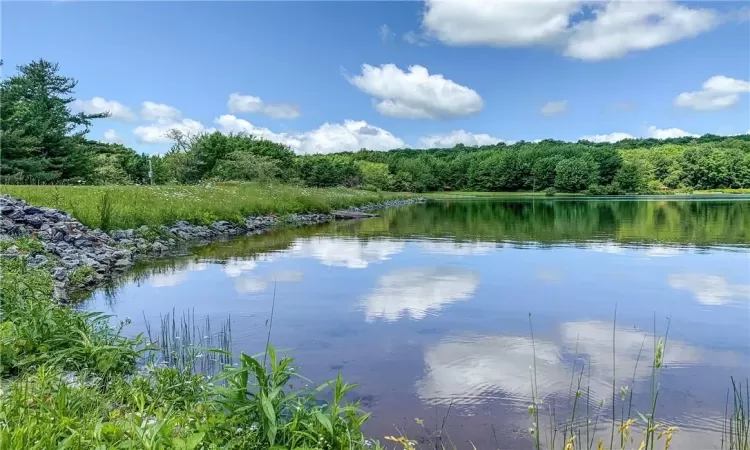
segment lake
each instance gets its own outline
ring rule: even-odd
[[[342,373],[346,381],[360,384],[352,393],[373,416],[364,429],[375,438],[398,434],[397,427],[416,440],[428,435],[414,419],[421,418],[430,432],[443,427],[458,448],[507,448],[530,448],[532,373],[538,399],[558,409],[557,421],[564,419],[571,395],[571,381],[581,377],[590,417],[611,415],[614,378],[616,410],[628,406],[619,399],[622,386],[634,391],[634,409],[646,413],[655,334],[663,337],[670,319],[657,412],[662,422],[680,427],[674,439],[677,449],[719,448],[730,376],[743,380],[750,375],[750,200],[745,197],[709,197],[698,198],[570,199],[529,198],[436,200],[423,204],[383,211],[377,218],[280,231],[260,236],[239,238],[194,249],[189,255],[138,267],[108,289],[96,292],[80,307],[132,318],[127,333],[144,332],[146,321],[157,328],[162,314],[191,311],[198,320],[231,320],[233,351],[262,352],[270,329],[273,346],[294,356],[300,372],[317,383]]]

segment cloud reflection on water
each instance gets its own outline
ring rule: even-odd
[[[266,276],[245,276],[237,277],[234,282],[235,291],[242,293],[256,293],[265,291],[270,286],[278,282],[298,282],[303,280],[304,276],[303,272],[297,271],[279,271]]]
[[[190,272],[204,271],[209,265],[205,263],[190,263],[180,270],[176,270],[166,273],[155,273],[150,278],[150,283],[152,287],[171,287],[176,286],[186,281]]]
[[[448,241],[426,240],[419,243],[420,250],[424,253],[430,254],[447,255],[462,256],[488,254],[500,248],[500,244],[488,242],[460,242]]]
[[[475,272],[465,269],[453,267],[423,267],[394,271],[381,276],[378,281],[376,289],[361,301],[361,305],[365,312],[366,321],[370,322],[376,319],[383,319],[389,322],[395,321],[405,316],[415,320],[420,320],[454,302],[470,299],[479,285],[479,275]]]
[[[750,300],[750,285],[732,285],[723,276],[695,273],[678,273],[672,274],[668,277],[668,283],[672,288],[690,291],[695,296],[699,303],[712,306],[720,306],[728,304],[735,300]]]
[[[353,239],[318,238],[314,239],[302,239],[295,241],[289,252],[291,256],[313,257],[326,266],[333,266],[362,269],[373,263],[387,260],[392,256],[401,252],[404,248],[404,243],[400,241],[388,240],[374,240],[362,241]]]
[[[588,387],[594,400],[605,399],[611,396],[613,374],[617,389],[630,384],[634,373],[636,381],[647,379],[651,372],[650,363],[652,356],[649,352],[654,346],[653,335],[631,329],[618,329],[615,335],[616,349],[616,372],[612,359],[612,324],[603,321],[562,322],[555,340],[538,338],[532,343],[531,337],[472,335],[453,337],[426,349],[424,359],[426,368],[424,377],[417,382],[416,389],[420,399],[429,404],[447,405],[451,402],[458,405],[470,405],[482,403],[494,397],[504,398],[520,407],[525,407],[531,400],[531,369],[534,364],[534,347],[536,354],[536,383],[538,387],[538,397],[542,400],[555,396],[567,395],[570,387],[572,362],[576,355],[586,363],[590,376]],[[671,369],[701,363],[730,367],[742,366],[742,357],[732,352],[714,352],[692,346],[680,341],[669,340],[663,365]],[[577,365],[579,371],[581,367],[580,361]]]

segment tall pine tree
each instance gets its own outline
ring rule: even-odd
[[[0,155],[0,172],[7,180],[28,181],[49,181],[64,180],[85,176],[90,169],[91,157],[82,137],[88,132],[92,119],[108,117],[107,113],[95,114],[73,113],[69,105],[74,101],[73,94],[77,81],[59,74],[58,64],[41,59],[18,67],[18,74],[5,80],[0,85]]]

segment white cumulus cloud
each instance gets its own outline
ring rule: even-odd
[[[141,118],[146,121],[173,122],[179,120],[182,115],[180,110],[172,106],[164,104],[161,104],[149,101],[145,101],[142,105],[141,112]]]
[[[225,114],[215,119],[215,123],[219,126],[219,130],[224,133],[245,133],[259,138],[268,140],[283,144],[296,149],[301,145],[301,141],[292,134],[284,133],[276,133],[267,128],[257,126],[246,120],[238,118],[230,114]]]
[[[592,61],[619,58],[631,52],[654,48],[699,35],[712,29],[720,23],[719,15],[713,10],[688,6],[669,0],[634,1],[624,0],[604,2],[594,9],[592,20],[583,21],[572,27],[571,35],[566,44],[565,55],[575,58]]]
[[[479,94],[471,88],[461,85],[438,74],[430,74],[427,68],[419,65],[410,66],[406,72],[393,64],[385,64],[379,67],[364,64],[360,75],[348,77],[348,81],[365,93],[373,97],[373,102],[377,111],[385,116],[415,119],[436,119],[469,115],[481,111],[485,104]]]
[[[113,143],[121,143],[124,141],[123,140],[119,135],[116,130],[112,129],[106,129],[103,134],[103,138],[104,142]]]
[[[678,128],[659,129],[654,126],[649,126],[648,131],[648,137],[653,138],[660,139],[664,139],[684,137],[699,137],[699,134],[691,133]]]
[[[422,137],[420,139],[421,146],[425,148],[451,148],[459,144],[470,146],[480,146],[496,144],[504,140],[484,133],[478,134],[473,133],[462,130],[456,130],[449,133],[443,134],[435,134]]]
[[[475,272],[465,269],[450,267],[429,267],[400,270],[383,275],[379,279],[377,288],[361,302],[367,322],[380,318],[390,322],[395,321],[402,317],[407,316],[415,320],[420,320],[454,302],[469,299],[476,290],[479,284],[479,277]]]
[[[427,34],[449,45],[488,45],[502,47],[519,47],[553,43],[566,36],[570,22],[570,15],[578,10],[582,2],[564,0],[543,2],[502,0],[427,0],[422,24]]]
[[[626,139],[631,139],[636,138],[632,135],[627,133],[617,132],[608,134],[590,135],[583,136],[579,139],[584,140],[591,142],[598,143],[607,142],[612,143],[620,141]]]
[[[326,123],[312,131],[297,133],[275,133],[267,128],[255,126],[248,121],[232,115],[222,115],[214,121],[219,125],[222,132],[242,132],[286,145],[301,154],[322,153],[329,153],[345,151],[355,151],[365,148],[372,150],[386,150],[406,147],[405,142],[384,129],[371,125],[364,121],[345,120],[343,124],[334,124]]]
[[[567,101],[560,101],[556,102],[550,102],[546,104],[542,107],[540,111],[542,115],[550,117],[550,116],[554,116],[562,114],[567,111]]]
[[[723,17],[714,10],[683,5],[670,0],[635,1],[623,0],[603,0],[596,2],[581,0],[427,0],[422,20],[424,34],[449,45],[482,45],[505,47],[547,46],[560,49],[567,56],[581,60],[594,61],[621,57],[629,53],[658,47],[707,32],[721,23]]]
[[[750,82],[731,78],[722,75],[718,75],[710,78],[704,82],[700,91],[684,92],[678,95],[674,100],[674,104],[679,107],[683,107],[701,111],[717,110],[727,108],[736,104],[739,100],[741,94],[750,92]]]
[[[111,120],[128,122],[136,120],[136,114],[129,108],[114,100],[107,100],[101,97],[94,97],[89,100],[75,100],[72,104],[72,109],[77,112],[82,112],[86,114],[93,114],[108,113],[111,115],[107,118]]]
[[[332,124],[326,123],[315,130],[301,134],[302,143],[299,149],[299,153],[327,153],[343,151],[356,151],[364,148],[372,150],[387,150],[406,147],[405,142],[384,129],[371,125],[364,121],[345,120],[343,124]]]
[[[229,97],[227,104],[230,113],[255,113],[265,115],[275,119],[296,119],[301,115],[299,106],[291,103],[284,103],[270,104],[266,103],[260,98],[256,96],[246,95],[238,93],[232,93]]]
[[[167,143],[171,142],[166,134],[172,130],[176,130],[187,135],[196,135],[205,132],[210,132],[214,129],[207,129],[204,125],[197,121],[190,119],[182,119],[178,121],[172,121],[164,120],[148,125],[137,126],[133,131],[137,138],[138,142],[145,144],[152,144]]]

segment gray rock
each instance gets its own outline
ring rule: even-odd
[[[32,206],[27,206],[23,208],[23,213],[27,215],[31,215],[40,214],[44,212],[41,208]]]
[[[59,281],[63,281],[67,278],[67,274],[63,268],[61,267],[54,267],[52,271],[52,275],[54,280]]]
[[[152,251],[159,253],[167,252],[168,248],[168,247],[162,243],[158,241],[157,241],[152,244]]]
[[[25,217],[25,215],[23,211],[19,209],[14,208],[10,213],[6,214],[6,217],[13,220],[19,220]]]
[[[28,258],[27,263],[30,267],[35,268],[36,268],[45,264],[48,262],[48,258],[43,255],[39,254],[38,254]]]
[[[134,235],[134,230],[130,229],[126,229],[128,230],[117,230],[113,232],[112,233],[112,238],[117,241],[123,240],[126,239],[132,239]]]
[[[74,240],[74,246],[80,248],[89,247],[93,246],[90,238],[86,236],[80,236]]]
[[[3,257],[9,259],[13,259],[19,256],[19,248],[15,245],[11,245],[11,246],[7,248],[3,254]]]
[[[79,259],[68,256],[66,256],[61,259],[61,263],[66,267],[70,268],[74,268],[80,266],[81,263]]]
[[[34,227],[35,228],[40,228],[45,221],[43,217],[40,215],[26,215],[25,218],[26,223]]]
[[[65,302],[69,301],[69,296],[67,286],[67,284],[61,281],[55,281],[53,289],[53,296],[57,301],[65,303]]]
[[[114,267],[122,269],[122,268],[126,268],[133,264],[130,257],[123,257],[115,261],[114,266]]]

